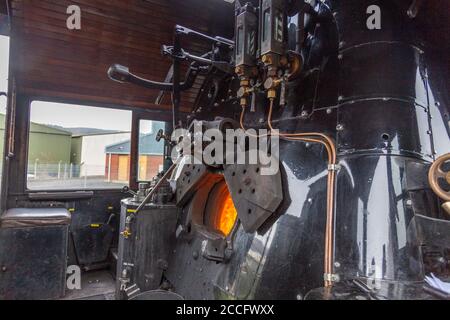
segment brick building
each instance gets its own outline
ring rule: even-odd
[[[164,145],[163,141],[159,142],[156,142],[156,132],[153,133],[142,135],[139,142],[139,181],[149,181],[163,169],[163,159]],[[126,182],[129,180],[130,164],[130,140],[108,146],[105,150],[106,156],[105,175],[109,181]]]

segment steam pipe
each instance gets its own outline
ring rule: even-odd
[[[335,212],[335,186],[337,163],[337,154],[335,145],[331,138],[324,134],[313,132],[311,133],[277,133],[278,136],[286,140],[293,141],[299,141],[323,144],[326,149],[328,156],[327,198],[327,208],[326,219],[325,242],[324,267],[324,286],[329,289],[332,285],[333,281],[331,278],[334,273],[334,236],[335,230],[334,226]],[[270,134],[255,136],[259,138],[275,134],[275,130],[272,125],[272,119],[274,99],[270,99],[270,105],[268,117],[268,125],[270,130]],[[246,131],[243,122],[246,108],[245,105],[242,109],[240,120],[240,125],[243,130]]]
[[[172,98],[172,104],[173,126],[174,129],[178,128],[179,124],[179,117],[178,117],[180,105],[181,95],[180,96],[181,90],[180,85],[180,71],[181,67],[180,62],[180,58],[179,58],[182,54],[181,41],[180,36],[180,32],[177,25],[175,28],[174,36],[173,57],[173,75]]]

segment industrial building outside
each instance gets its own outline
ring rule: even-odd
[[[50,125],[40,124],[31,122],[30,127],[28,156],[27,185],[29,189],[36,190],[62,188],[72,189],[77,188],[104,188],[119,187],[127,184],[129,179],[130,155],[130,132],[84,128],[66,128]],[[140,151],[139,166],[139,178],[144,181],[150,180],[162,169],[164,145],[155,141],[156,133],[160,126],[155,125],[151,133],[141,136],[139,147]],[[3,151],[5,128],[5,115],[0,113],[0,147]]]

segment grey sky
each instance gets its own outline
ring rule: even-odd
[[[43,124],[57,125],[69,128],[74,127],[84,127],[111,130],[131,131],[131,112],[129,111],[91,107],[72,105],[57,103],[53,103],[38,101],[34,101],[31,106],[31,121]]]

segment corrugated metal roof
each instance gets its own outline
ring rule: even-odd
[[[43,133],[47,134],[64,135],[70,136],[73,135],[69,132],[61,128],[57,128],[51,125],[48,125],[31,122],[30,125],[30,132],[35,133]],[[0,130],[4,130],[5,128],[5,115],[0,113]]]
[[[152,128],[152,132],[148,134],[141,135],[139,141],[139,153],[142,155],[163,155],[164,151],[164,141],[156,142],[156,136],[159,130],[164,128],[164,123],[158,122],[153,122]],[[108,146],[105,149],[105,153],[112,154],[130,154],[131,146],[131,140],[125,141]]]

